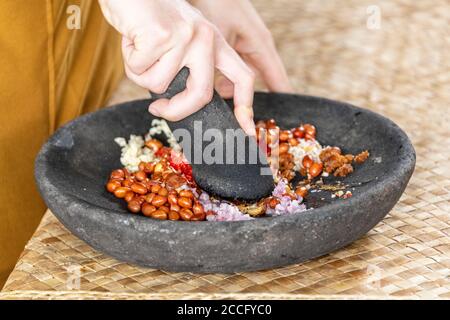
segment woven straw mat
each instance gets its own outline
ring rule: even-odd
[[[381,1],[261,0],[254,3],[273,33],[278,48],[297,92],[345,101],[371,109],[390,118],[406,131],[416,148],[417,164],[415,172],[402,198],[386,218],[363,238],[343,249],[309,262],[261,272],[203,275],[187,273],[174,273],[136,267],[116,260],[94,250],[70,233],[48,212],[26,248],[8,280],[0,297],[6,299],[30,298],[43,299],[89,298],[96,299],[247,298],[304,298],[308,299],[341,298],[450,298],[450,132],[449,128],[450,80],[450,3],[446,1]],[[148,96],[145,92],[125,80],[110,103]],[[80,286],[70,281],[74,272],[79,266]]]

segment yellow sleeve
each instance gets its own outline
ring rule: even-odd
[[[42,144],[57,127],[86,112],[92,111],[103,106],[123,75],[120,48],[120,36],[104,21],[96,0],[65,1],[61,0],[35,0],[31,1],[1,0],[0,5],[0,124],[0,197],[0,288],[14,265],[26,242],[32,234],[45,210],[45,206],[38,193],[34,183],[33,170],[34,159]],[[75,23],[74,16],[80,9],[79,29]]]

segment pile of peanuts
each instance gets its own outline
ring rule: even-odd
[[[206,211],[198,199],[201,192],[192,177],[192,168],[187,162],[179,161],[174,161],[174,154],[171,148],[165,147],[158,139],[151,139],[145,142],[146,147],[153,150],[158,160],[154,162],[140,162],[138,171],[130,172],[125,168],[115,170],[111,173],[105,189],[116,197],[126,201],[128,210],[133,213],[141,213],[145,216],[161,220],[203,221],[209,215],[216,214],[212,211]],[[311,124],[304,124],[289,130],[280,130],[273,118],[265,121],[258,121],[256,125],[257,139],[260,146],[270,155],[277,155],[279,163],[278,177],[290,181],[295,177],[294,155],[289,152],[290,148],[299,145],[300,139],[315,140],[316,136],[316,128]],[[355,156],[348,154],[343,156],[339,147],[329,147],[322,150],[319,162],[314,161],[309,155],[305,155],[302,160],[302,165],[298,173],[305,178],[294,190],[289,186],[284,195],[296,200],[300,196],[305,199],[309,192],[307,186],[313,179],[323,174],[334,173],[335,176],[344,176],[354,171],[351,162],[362,163],[370,156],[367,150]],[[252,210],[258,214],[247,213],[253,216],[262,216],[268,207],[274,209],[280,202],[278,198],[271,196],[259,201]]]
[[[316,129],[314,125],[306,123],[290,130],[280,130],[273,118],[265,121],[258,121],[256,125],[257,134],[257,138],[260,145],[264,140],[266,149],[269,155],[275,152],[279,158],[279,168],[281,176],[289,181],[296,175],[293,169],[295,165],[293,155],[289,152],[289,148],[299,145],[299,139],[312,140],[316,139]],[[358,164],[364,163],[369,156],[369,152],[366,150],[356,155],[349,154],[343,155],[339,147],[330,147],[323,149],[320,155],[321,162],[315,162],[309,155],[305,155],[302,160],[302,165],[299,171],[300,174],[310,180],[320,176],[324,171],[327,175],[333,173],[336,177],[344,177],[353,172],[352,161]],[[276,141],[277,137],[279,142],[278,146],[273,147],[272,141]],[[304,191],[299,191],[299,193],[304,193]]]
[[[297,146],[299,143],[299,139],[312,140],[316,139],[316,129],[314,125],[310,124],[304,124],[289,130],[280,130],[273,118],[265,121],[258,121],[256,125],[257,135],[257,139],[260,144],[264,141],[266,149],[269,155],[277,152],[279,164],[280,176],[290,181],[295,175],[293,169],[295,165],[293,155],[289,151],[290,146]],[[317,177],[322,173],[323,165],[321,162],[314,162],[310,156],[306,155],[303,159],[302,164],[302,168],[299,173],[303,176],[306,176],[310,179]],[[276,140],[278,138],[279,144],[274,149],[272,142]]]
[[[201,221],[206,219],[207,212],[204,210],[203,206],[198,200],[198,196],[193,192],[195,185],[187,180],[182,174],[174,171],[170,166],[168,161],[164,157],[158,162],[139,163],[139,171],[131,173],[125,168],[114,170],[111,174],[105,189],[116,197],[126,201],[128,210],[133,213],[141,213],[145,216],[161,220],[170,220]]]

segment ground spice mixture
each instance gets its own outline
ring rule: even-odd
[[[116,197],[126,202],[129,212],[160,220],[207,221],[230,221],[249,220],[260,217],[296,214],[307,210],[304,203],[312,186],[321,184],[324,189],[334,190],[332,197],[345,199],[353,196],[350,191],[344,191],[345,187],[341,185],[325,186],[320,179],[327,176],[344,177],[354,171],[353,163],[361,164],[366,161],[370,153],[366,150],[356,155],[342,153],[341,148],[334,146],[323,147],[316,139],[316,128],[311,124],[304,124],[288,130],[280,130],[274,119],[258,121],[256,125],[258,142],[261,148],[265,150],[274,173],[275,188],[270,196],[253,203],[230,202],[211,196],[197,186],[193,178],[191,165],[185,160],[181,148],[164,120],[153,120],[150,130],[144,137],[131,135],[128,141],[121,137],[114,139],[121,148],[121,161],[123,168],[112,171],[105,188]],[[154,135],[165,135],[168,146],[164,146]],[[296,175],[300,175],[302,179],[294,186],[291,182]]]

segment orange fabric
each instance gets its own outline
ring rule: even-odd
[[[63,0],[35,0],[31,1],[1,0],[0,5],[0,145],[0,288],[13,267],[26,242],[33,233],[45,210],[45,206],[36,189],[33,175],[34,159],[42,144],[57,127],[86,112],[92,111],[103,105],[123,75],[120,52],[120,36],[104,21],[96,0],[67,1]],[[81,21],[80,29],[69,29],[66,22],[73,14],[67,10],[70,4],[80,7]]]

